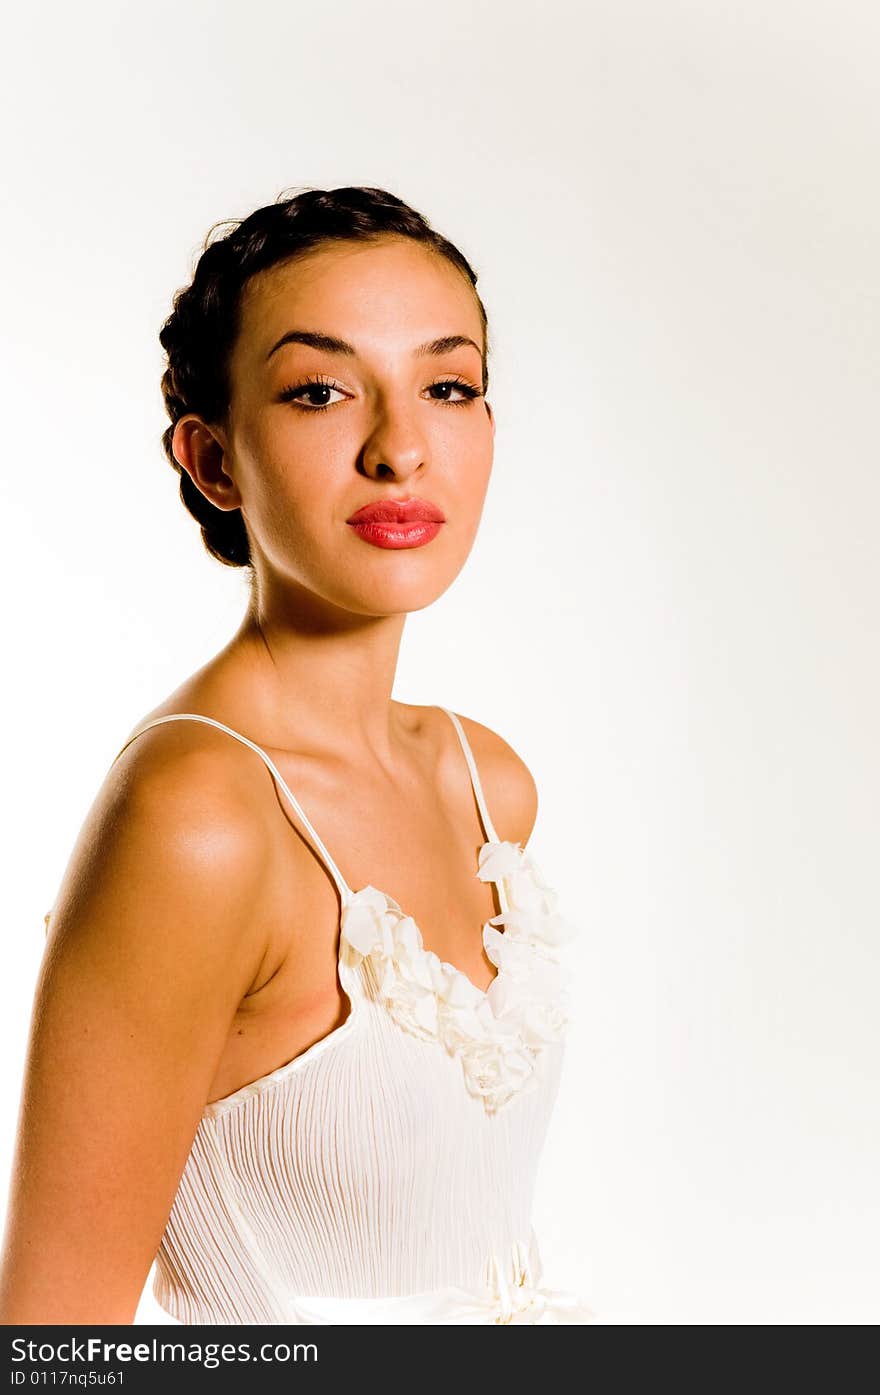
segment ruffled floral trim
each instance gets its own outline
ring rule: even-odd
[[[543,878],[530,854],[520,844],[503,841],[485,843],[480,850],[477,878],[505,885],[507,909],[483,924],[483,945],[498,973],[486,991],[479,990],[464,973],[425,948],[418,925],[390,896],[370,885],[353,894],[341,914],[341,952],[348,967],[355,968],[368,959],[374,967],[380,998],[398,1025],[421,1039],[435,1039],[461,1060],[467,1087],[492,1113],[525,1088],[533,1088],[536,1063],[543,1047],[561,1037],[568,1019],[568,996],[563,987],[558,947],[573,937],[575,928],[557,913],[556,894]]]

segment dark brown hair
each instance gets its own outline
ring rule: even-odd
[[[159,335],[168,362],[162,378],[162,392],[170,423],[161,437],[168,460],[180,476],[180,497],[200,526],[204,545],[211,555],[229,566],[246,567],[251,563],[250,544],[241,510],[218,510],[201,492],[172,454],[171,443],[175,424],[184,414],[195,413],[211,424],[223,421],[229,405],[228,361],[238,332],[241,293],[247,281],[259,272],[329,241],[368,241],[391,235],[408,237],[431,248],[458,268],[474,289],[483,328],[483,392],[488,388],[488,326],[485,308],[476,290],[477,274],[461,252],[434,229],[421,214],[383,188],[345,187],[332,190],[308,188],[257,209],[242,220],[223,220],[210,229],[194,269],[191,283],[175,292],[172,311]]]

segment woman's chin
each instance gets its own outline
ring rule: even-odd
[[[425,609],[443,595],[457,577],[456,573],[424,577],[399,575],[395,577],[389,576],[378,581],[374,578],[359,578],[359,585],[346,588],[346,595],[340,597],[338,603],[350,611],[367,616],[390,616],[410,613]]]

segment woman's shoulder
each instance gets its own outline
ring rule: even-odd
[[[269,844],[265,836],[264,803],[255,795],[251,769],[252,753],[207,722],[183,719],[152,724],[154,719],[193,710],[173,695],[114,738],[109,761],[92,799],[71,854],[52,918],[69,895],[89,880],[106,878],[111,861],[133,891],[137,885],[148,888],[160,858],[166,861],[169,878],[176,866],[181,882],[208,876],[222,886],[233,876],[254,881],[265,875]]]
[[[524,843],[528,840],[537,818],[539,795],[534,775],[523,757],[508,740],[497,731],[472,717],[456,712],[474,757],[483,791],[496,831],[500,839]],[[452,741],[457,744],[457,738],[448,719],[441,713],[442,720],[447,724]]]
[[[256,846],[259,840],[259,810],[265,806],[256,796],[252,770],[254,756],[243,743],[233,740],[210,722],[182,718],[154,723],[154,713],[140,721],[119,741],[95,802],[103,810],[143,809],[164,822],[167,829],[185,830],[196,818],[202,828],[226,829],[239,843]]]
[[[186,800],[191,792],[202,791],[213,808],[221,807],[233,818],[238,811],[246,825],[260,806],[253,774],[255,755],[245,740],[232,739],[229,731],[242,732],[229,717],[226,722],[210,714],[218,708],[224,712],[229,704],[218,700],[214,685],[195,675],[134,722],[126,734],[120,735],[105,782],[109,792],[122,786],[147,793],[151,788]]]
[[[168,723],[152,729],[131,744],[113,761],[92,801],[69,856],[46,926],[50,960],[59,960],[64,954],[102,982],[108,981],[122,960],[132,967],[123,991],[136,992],[136,975],[147,972],[151,956],[171,955],[162,977],[185,997],[209,966],[218,984],[225,972],[236,1002],[255,982],[266,951],[265,934],[258,917],[270,872],[270,850],[234,771],[205,748],[206,738],[176,731],[196,723]]]

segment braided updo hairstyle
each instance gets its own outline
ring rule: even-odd
[[[229,407],[228,362],[237,337],[242,289],[253,275],[328,241],[370,241],[386,235],[405,236],[423,244],[453,263],[473,287],[483,329],[483,392],[488,388],[488,326],[485,308],[476,290],[477,275],[459,249],[432,228],[421,214],[388,191],[371,187],[345,187],[331,190],[308,188],[258,209],[242,220],[222,220],[208,232],[190,284],[174,293],[172,311],[158,336],[168,359],[161,385],[170,424],[161,435],[165,453],[180,477],[180,498],[200,525],[205,549],[222,563],[239,568],[251,566],[250,544],[241,510],[219,510],[205,497],[172,454],[172,438],[176,422],[187,413],[196,413],[208,424],[222,422]]]

